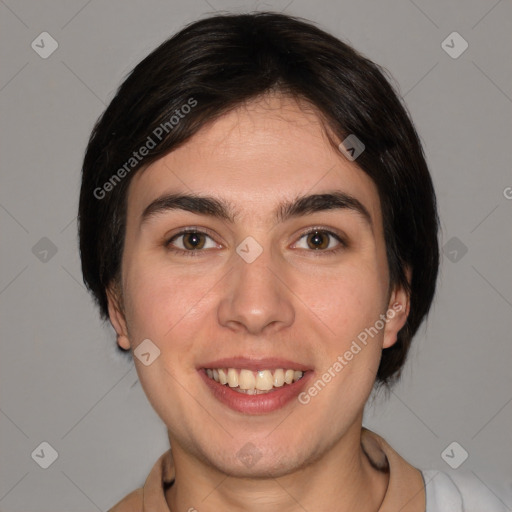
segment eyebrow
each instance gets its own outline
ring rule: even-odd
[[[333,190],[323,194],[300,195],[293,199],[281,201],[273,211],[273,219],[275,223],[281,223],[293,218],[324,211],[345,209],[356,213],[362,217],[373,231],[373,222],[370,214],[364,205],[356,198],[340,190]],[[170,193],[159,197],[150,203],[144,210],[141,216],[141,224],[146,223],[150,218],[172,210],[181,210],[225,220],[231,223],[235,223],[238,212],[231,203],[221,198],[192,194],[174,194]]]

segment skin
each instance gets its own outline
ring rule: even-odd
[[[360,438],[363,410],[375,380],[382,349],[392,345],[409,312],[408,296],[401,288],[390,289],[379,196],[374,181],[330,145],[315,111],[281,95],[266,95],[230,113],[203,128],[185,144],[133,176],[128,195],[127,224],[120,287],[108,289],[110,317],[121,347],[133,350],[147,337],[159,347],[161,354],[149,367],[134,358],[140,382],[152,406],[167,426],[177,477],[165,496],[171,510],[229,511],[377,510],[386,492],[388,477],[372,468],[361,449]],[[223,357],[281,357],[309,365],[319,378],[367,327],[371,326],[397,302],[403,307],[307,406],[295,400],[275,412],[251,416],[235,412],[216,400],[197,373],[197,365]],[[281,200],[303,194],[322,193],[341,188],[359,200],[371,214],[372,228],[359,213],[348,209],[317,212],[275,224],[271,213]],[[180,210],[162,212],[141,224],[141,214],[147,205],[166,191],[205,194],[230,200],[239,213],[235,223]],[[171,252],[172,247],[183,250],[186,236],[165,245],[173,235],[190,226],[209,231],[203,240],[206,245],[195,258]],[[325,233],[325,246],[342,249],[334,254],[321,253],[303,232],[318,226],[344,235],[347,247]],[[250,235],[264,248],[262,254],[249,265],[236,253],[236,246]],[[261,458],[249,468],[235,454],[250,441]]]

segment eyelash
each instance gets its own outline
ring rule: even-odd
[[[308,235],[316,232],[326,234],[336,239],[340,243],[336,248],[327,250],[307,250],[307,252],[313,252],[315,257],[326,255],[332,255],[344,249],[348,246],[344,239],[339,235],[330,230],[319,227],[315,227],[309,229],[300,235],[299,240]],[[189,233],[205,235],[214,240],[207,232],[194,228],[186,228],[173,236],[165,242],[165,246],[172,252],[183,255],[187,257],[198,257],[205,249],[191,250],[184,250],[170,247],[170,244],[179,237]]]

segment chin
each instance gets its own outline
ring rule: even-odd
[[[287,443],[275,438],[273,439],[263,437],[259,440],[232,442],[228,445],[224,444],[221,452],[212,452],[206,448],[201,457],[207,464],[228,475],[241,478],[275,478],[287,475],[308,465],[315,457],[311,455],[317,452],[313,447],[304,447],[304,440],[292,440],[288,438]],[[300,451],[296,448],[300,446]]]

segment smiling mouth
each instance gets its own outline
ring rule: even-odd
[[[250,395],[265,394],[273,392],[282,387],[287,386],[303,378],[305,372],[299,370],[289,369],[262,370],[254,371],[248,369],[224,368],[205,368],[204,370],[207,376],[218,383],[226,386],[237,392]]]

